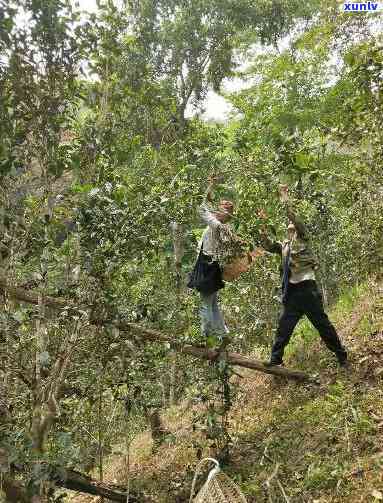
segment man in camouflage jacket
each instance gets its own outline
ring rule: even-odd
[[[287,238],[284,242],[272,241],[267,236],[264,227],[261,236],[262,246],[267,251],[281,255],[282,259],[282,296],[283,310],[280,317],[270,360],[266,365],[270,366],[283,364],[284,349],[288,343],[296,325],[303,315],[306,315],[312,324],[318,331],[327,348],[335,354],[340,365],[344,367],[347,363],[347,353],[342,345],[335,329],[324,310],[322,299],[315,280],[315,271],[318,265],[310,248],[308,236],[303,223],[296,216],[289,203],[287,186],[281,186],[281,201],[286,204],[289,223],[287,229]],[[266,216],[261,211],[261,216]]]

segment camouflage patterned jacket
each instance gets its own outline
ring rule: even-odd
[[[263,248],[269,252],[281,255],[282,261],[287,254],[290,246],[290,258],[289,263],[290,273],[289,282],[294,283],[298,283],[305,280],[315,280],[315,271],[318,267],[318,263],[313,254],[309,242],[309,238],[307,232],[303,223],[295,214],[292,209],[288,206],[287,211],[289,219],[294,223],[296,230],[296,237],[290,240],[287,239],[282,242],[278,241],[273,241],[265,234],[261,234],[261,243]],[[281,267],[281,273],[284,271]]]

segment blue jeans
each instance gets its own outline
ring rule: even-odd
[[[224,320],[223,316],[220,310],[218,302],[218,292],[214,292],[214,293],[207,295],[201,293],[201,306],[200,311],[201,325],[201,329],[202,335],[206,337],[214,334],[219,335],[223,335],[229,332]]]

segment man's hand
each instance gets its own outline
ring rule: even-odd
[[[263,248],[259,247],[258,247],[253,250],[254,251],[249,252],[249,257],[251,262],[252,262],[256,261],[258,257],[263,256],[265,255],[265,251]]]
[[[205,198],[206,198],[207,201],[211,203],[213,202],[213,188],[214,186],[217,182],[217,177],[209,176],[208,179],[208,186]]]
[[[219,176],[214,176],[212,175],[208,177],[208,187],[206,195],[206,199],[210,202],[212,203],[213,201],[213,187],[218,184],[223,183],[224,179],[223,176],[217,175]]]
[[[259,231],[262,236],[266,236],[267,234],[267,228],[264,222],[268,218],[266,213],[264,209],[260,209],[257,213],[257,217],[262,221],[263,221],[260,227]]]
[[[217,185],[215,184],[223,183],[224,179],[223,176],[219,175],[214,175],[216,176],[209,176],[208,178],[208,182],[210,186]]]
[[[289,201],[289,189],[287,185],[283,184],[282,183],[279,187],[280,198],[281,202],[283,202],[285,203]]]

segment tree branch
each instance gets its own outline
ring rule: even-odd
[[[138,332],[143,340],[159,343],[168,343],[172,348],[181,353],[187,354],[201,359],[214,360],[219,356],[217,351],[190,345],[184,345],[159,331],[143,327],[139,324],[128,322],[113,322],[103,319],[92,319],[91,323],[98,326],[104,326],[109,324],[113,324],[122,331],[127,332]],[[318,380],[303,372],[276,366],[272,367],[265,367],[262,361],[251,359],[236,353],[226,353],[226,359],[228,363],[255,370],[265,373],[279,376],[298,381],[316,383]],[[26,293],[22,289],[10,286],[2,279],[0,279],[0,288],[6,289],[8,294],[18,300],[34,304],[38,304],[38,296],[30,292]],[[85,310],[75,305],[69,301],[61,298],[55,298],[46,296],[44,299],[45,304],[49,307],[57,309],[69,308],[76,312]]]

